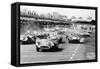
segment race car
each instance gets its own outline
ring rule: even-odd
[[[67,37],[69,41],[69,43],[84,43],[84,38],[82,37],[77,36],[79,35],[71,35]]]
[[[57,46],[54,45],[54,41],[53,43],[49,38],[48,40],[47,36],[39,35],[41,36],[37,36],[36,39],[36,48],[37,52],[43,52],[41,51],[51,49]]]
[[[30,44],[35,43],[35,36],[29,35],[21,35],[20,38],[20,44]]]
[[[70,33],[79,35],[83,37],[89,37],[90,35],[90,33],[77,29],[68,29],[67,32],[67,34],[71,34]]]
[[[50,40],[51,38],[52,43],[53,41],[55,45],[59,45],[59,42],[63,39],[56,33],[58,32],[51,32],[48,37]]]
[[[80,35],[84,37],[90,37],[90,33],[86,32],[80,32]]]

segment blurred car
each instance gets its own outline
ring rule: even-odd
[[[70,33],[79,35],[83,37],[89,37],[90,36],[90,32],[89,34],[88,32],[77,29],[68,29],[67,32],[68,35]]]
[[[20,38],[20,44],[30,44],[35,43],[35,36],[29,35],[21,35]]]
[[[55,45],[59,45],[60,41],[62,41],[62,38],[56,33],[58,32],[53,32],[48,35],[50,36],[48,36],[51,41],[54,42]]]
[[[90,37],[90,33],[86,32],[80,32],[80,35],[84,37]]]
[[[44,50],[50,49],[54,47],[55,46],[53,42],[49,39],[48,40],[47,36],[41,35],[39,36],[37,36],[36,39],[36,48],[38,52],[42,52]]]
[[[69,43],[84,43],[84,38],[77,35],[73,35],[73,34],[69,36],[68,37]]]

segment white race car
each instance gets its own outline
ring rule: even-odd
[[[45,36],[40,35],[42,36],[37,36],[36,39],[36,48],[38,52],[40,52],[46,49],[50,49],[54,47],[55,46],[53,42]]]

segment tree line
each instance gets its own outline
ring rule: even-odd
[[[59,14],[58,12],[54,12],[50,13],[49,12],[45,14],[39,14],[35,11],[31,11],[26,9],[24,9],[20,11],[20,13],[21,11],[20,16],[23,17],[33,18],[31,17],[36,18],[49,19],[62,20],[67,21],[68,17],[69,16]],[[84,18],[80,16],[80,17],[73,16],[69,19],[75,19],[73,20],[77,19],[82,20]],[[92,20],[92,17],[90,16],[86,19],[91,20]]]

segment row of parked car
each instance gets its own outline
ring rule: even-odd
[[[79,36],[79,35],[72,33],[67,33],[67,34],[63,31],[48,31],[50,32],[46,31],[32,31],[34,32],[27,31],[27,32],[20,36],[20,43],[23,44],[29,44],[34,43],[36,46],[36,50],[39,52],[44,50],[45,49],[49,49],[56,48],[54,49],[58,48],[59,44],[63,41],[63,36],[64,36],[68,39],[69,43],[75,42],[78,43],[76,42],[80,43],[84,43],[84,38]]]

